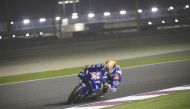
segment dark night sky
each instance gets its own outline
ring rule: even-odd
[[[0,0],[0,21],[5,21],[6,17],[6,12],[8,12],[8,16],[10,16],[9,18],[13,20],[20,20],[24,18],[27,18],[36,19],[40,17],[48,17],[46,18],[52,17],[53,13],[52,15],[53,11],[55,15],[59,15],[59,12],[60,6],[56,3],[60,0]],[[96,13],[102,13],[105,11],[112,11],[110,12],[119,11],[120,9],[124,9],[131,10],[135,9],[135,0],[91,0],[91,10]],[[147,9],[153,7],[151,6],[165,7],[169,7],[170,5],[177,6],[183,6],[188,3],[190,2],[190,0],[139,0],[139,7],[143,9]],[[89,0],[80,0],[80,3],[77,5],[77,9],[80,14],[86,14],[88,13],[90,9]],[[67,5],[66,10],[67,8],[67,15],[70,15],[72,11],[71,5]],[[8,2],[8,11],[6,7],[6,6],[6,2]]]

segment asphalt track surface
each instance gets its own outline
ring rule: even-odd
[[[66,102],[69,95],[78,82],[78,79],[76,75],[72,75],[74,76],[69,76],[50,79],[40,80],[36,81],[19,83],[6,85],[0,85],[0,109],[61,109],[74,106],[75,105],[67,105]],[[104,100],[127,96],[140,93],[167,88],[176,86],[190,84],[190,61],[186,60],[187,61],[179,61],[175,62],[163,63],[151,65],[140,66],[122,70],[123,74],[123,80],[117,92],[107,95],[100,100]]]

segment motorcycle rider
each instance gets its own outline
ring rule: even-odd
[[[117,91],[117,88],[122,79],[122,73],[120,67],[116,62],[117,61],[114,61],[110,59],[108,60],[107,60],[105,64],[88,65],[85,67],[84,72],[86,73],[97,72],[101,72],[101,76],[102,74],[101,79],[103,84],[102,95],[103,95],[108,92],[113,92]]]
[[[113,92],[117,91],[117,88],[120,83],[122,79],[122,74],[120,66],[116,63],[116,61],[111,60],[107,60],[105,64],[105,74],[107,74],[107,81],[108,82],[104,83],[103,94],[107,93],[108,92]]]

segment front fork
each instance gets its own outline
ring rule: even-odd
[[[84,81],[81,81],[80,85],[83,87],[83,92],[86,96],[89,96],[89,95],[97,95],[98,94],[99,95],[99,93],[102,91],[103,88],[103,84],[100,84],[100,86],[96,86],[97,84],[94,84],[88,81],[88,82],[85,81],[85,82]],[[98,87],[98,89],[96,89],[95,87]],[[93,85],[95,85],[94,87]],[[92,84],[93,84],[93,85]]]
[[[86,81],[82,80],[81,79],[79,84],[83,87],[83,93],[86,95],[88,95],[90,91],[91,88],[88,87],[91,87],[89,83]],[[91,90],[91,92],[92,92],[92,91]]]

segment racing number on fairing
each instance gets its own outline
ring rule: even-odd
[[[92,72],[90,73],[91,75],[91,79],[96,80],[100,79],[100,74],[96,72]]]

